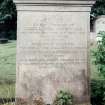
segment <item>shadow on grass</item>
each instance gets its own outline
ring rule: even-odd
[[[1,105],[9,103],[15,102],[15,98],[0,98],[0,105]]]

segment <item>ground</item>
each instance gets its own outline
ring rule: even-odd
[[[9,43],[5,44],[0,44],[0,98],[4,97],[2,98],[10,97],[14,97],[15,89],[15,80],[16,74],[15,76],[16,72],[16,68],[15,70],[16,66],[16,62],[15,64],[16,60],[16,41],[9,41]]]
[[[5,44],[0,44],[0,82],[4,81],[8,82],[15,81],[15,72],[16,68],[15,70],[16,66],[16,62],[15,64],[16,60],[16,41],[9,41],[9,43]]]
[[[16,70],[16,62],[15,64],[16,60],[16,41],[9,41],[9,43],[5,44],[0,44],[0,98],[3,97],[14,97],[15,95],[15,82],[16,74],[15,76]],[[98,70],[97,72],[96,67],[92,64],[92,60],[91,63],[91,78],[94,79],[100,79],[100,78],[98,74]]]

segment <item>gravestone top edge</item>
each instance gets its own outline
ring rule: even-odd
[[[101,15],[96,17],[96,22],[98,19],[105,18],[105,15]]]
[[[76,5],[93,5],[94,4],[96,0],[12,0],[17,4],[63,4]]]

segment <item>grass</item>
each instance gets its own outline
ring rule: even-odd
[[[15,105],[15,103],[7,103],[5,104],[0,104],[3,105]]]
[[[11,98],[15,97],[15,84],[4,84],[0,85],[0,98]]]
[[[0,44],[0,82],[8,82],[15,81],[16,74],[15,69],[16,71],[16,62],[15,64],[16,60],[16,41],[11,41],[13,42],[10,41],[9,43],[5,44]]]
[[[14,97],[15,95],[15,82],[16,78],[15,80],[16,76],[16,62],[15,64],[16,60],[16,41],[9,41],[9,43],[5,44],[0,44],[0,98],[7,98]]]

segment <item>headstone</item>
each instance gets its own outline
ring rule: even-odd
[[[16,93],[16,97],[17,103],[28,103],[32,104],[32,101],[39,97],[47,104],[52,104],[55,97],[58,91],[62,90],[66,90],[70,91],[73,95],[74,99],[74,104],[83,104],[90,103],[90,99],[89,76],[89,66],[88,47],[89,43],[90,23],[90,13],[92,4],[94,4],[95,0],[14,0],[17,6],[18,13],[17,22],[18,26],[17,27],[17,70]]]
[[[97,37],[97,36],[95,32],[90,32],[90,47],[95,45],[96,47],[97,41],[97,39],[96,41]]]
[[[97,18],[95,22],[94,29],[96,34],[97,34],[101,31],[105,31],[105,15],[104,15],[97,17]]]

